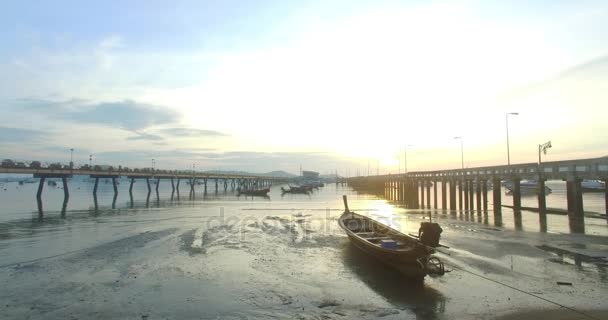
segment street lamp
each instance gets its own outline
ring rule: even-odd
[[[73,153],[74,149],[72,148],[69,150],[71,151],[70,160],[70,169],[73,169]]]
[[[552,147],[551,142],[552,141],[549,141],[543,144],[539,144],[538,147],[539,167],[541,163],[541,152],[545,154],[546,155],[548,149]]]
[[[93,169],[92,168],[92,162],[93,156],[91,153],[89,156],[89,170]]]
[[[404,173],[408,174],[407,163],[407,147],[412,147],[412,145],[406,145],[404,149]]]
[[[506,113],[505,117],[506,121],[506,128],[507,148],[508,162],[509,167],[510,165],[510,157],[509,138],[509,123],[508,121],[509,115],[519,115],[519,113],[515,112],[509,112],[511,113]]]
[[[458,139],[460,140],[461,148],[461,165],[462,169],[464,169],[464,165],[463,148],[463,140],[462,136],[456,136],[458,137],[454,137],[454,139]]]
[[[152,158],[151,163],[152,161],[152,171],[154,172],[155,161],[156,160]]]

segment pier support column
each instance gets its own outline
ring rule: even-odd
[[[159,201],[159,192],[160,178],[157,178],[156,183],[156,187],[155,187],[157,202]]]
[[[419,199],[420,207],[421,209],[425,209],[425,191],[424,180],[418,180],[417,182],[417,186],[420,191]]]
[[[215,191],[217,194],[218,190],[218,179],[217,178],[213,180],[215,180]]]
[[[493,192],[493,210],[495,218],[495,220],[497,216],[501,216],[502,211],[501,194],[501,180],[498,178],[493,178],[492,182]]]
[[[192,178],[190,180],[190,191],[191,193],[195,193],[195,186],[196,180]]]
[[[429,180],[423,180],[423,182],[426,188],[426,207],[427,209],[431,209],[431,185],[430,187],[431,181]]]
[[[204,192],[206,195],[207,191],[207,182],[208,178],[203,178],[204,186]]]
[[[454,214],[457,212],[456,199],[456,180],[452,179],[449,181],[450,205],[450,209],[452,212],[450,213]]]
[[[146,181],[148,193],[148,198],[150,194],[151,193],[151,189],[150,184],[149,177],[146,177]]]
[[[433,182],[433,205],[434,209],[438,209],[437,189],[437,185],[438,181],[436,178]]]
[[[521,179],[517,177],[513,177],[515,178],[512,178],[513,188],[513,193],[512,191],[513,199],[513,205],[514,217],[515,227],[518,231],[522,229],[521,202],[521,190],[520,183]]]
[[[538,181],[539,186],[538,199],[539,217],[540,231],[542,232],[546,232],[547,230],[546,203],[545,184],[545,179],[543,178],[539,178]]]
[[[482,180],[478,177],[476,180],[476,209],[478,214],[481,214],[482,210],[482,192],[481,188]]]
[[[64,201],[68,202],[67,201],[69,198],[69,191],[67,181],[67,177],[65,176],[63,176],[62,179],[63,188],[64,192]]]
[[[605,209],[606,221],[608,224],[608,179],[605,179],[604,181],[606,189],[605,187],[604,197],[605,195]]]
[[[464,208],[463,197],[463,181],[462,179],[458,179],[457,181],[456,179],[457,184],[458,194],[458,207],[461,215],[462,213]]]
[[[93,192],[94,205],[94,209],[97,214],[98,209],[97,192],[99,180],[99,177],[96,177],[95,180]]]
[[[94,197],[96,198],[98,186],[99,178],[97,177],[96,176],[93,190]]]
[[[582,180],[578,178],[568,179],[567,187],[568,201],[568,212],[570,231],[573,233],[585,233],[584,216],[583,196],[582,193],[581,182]]]
[[[474,201],[475,197],[475,190],[474,181],[475,180],[472,179],[468,180],[469,196],[469,209],[472,215],[474,213],[475,209]]]
[[[441,181],[441,199],[442,197],[441,204],[441,209],[445,211],[443,212],[447,211],[447,189],[446,185],[447,181],[444,177]]]
[[[133,192],[132,194],[133,187],[134,181],[135,183],[135,178],[131,178],[129,190],[130,197],[132,200],[133,196]]]
[[[175,191],[174,177],[173,179],[173,177],[169,180],[171,181],[172,193],[172,195]]]
[[[486,179],[484,179],[480,182],[482,183],[482,210],[485,216],[488,212],[488,183]]]
[[[420,209],[420,203],[419,198],[420,200],[419,194],[420,190],[419,189],[419,184],[417,180],[413,180],[412,183],[413,194],[414,208],[416,209]]]
[[[116,177],[112,177],[112,181],[113,185],[114,195],[117,196],[118,194],[117,184]]]
[[[469,201],[469,180],[463,180],[464,198],[464,209],[467,214],[468,214],[470,204]]]
[[[37,201],[39,213],[39,218],[42,218],[43,213],[42,198],[41,198],[46,178],[43,176],[41,177],[40,178],[39,185],[37,193]]]

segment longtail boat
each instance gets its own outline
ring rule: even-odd
[[[427,275],[442,275],[445,273],[443,264],[437,257],[433,256],[434,248],[413,237],[407,235],[365,216],[349,211],[346,196],[343,196],[345,208],[344,213],[339,217],[338,222],[341,228],[345,231],[353,245],[370,256],[391,267],[396,269],[409,278],[418,279],[422,279]],[[437,238],[432,242],[438,242],[438,238],[427,234],[427,238]]]
[[[261,196],[267,196],[270,190],[270,188],[265,188],[263,189],[244,190],[240,190],[239,193],[239,195],[244,194],[242,195]]]

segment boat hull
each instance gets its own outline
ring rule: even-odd
[[[422,279],[427,275],[421,264],[414,260],[404,258],[397,255],[387,255],[386,253],[375,250],[362,242],[356,237],[349,235],[349,239],[352,245],[364,253],[372,256],[382,263],[400,272],[400,273],[408,278],[417,279]]]
[[[339,219],[339,225],[347,234],[352,245],[366,254],[378,261],[398,271],[406,277],[414,279],[423,279],[429,272],[425,267],[424,263],[429,259],[434,251],[432,248],[426,246],[415,239],[401,233],[389,227],[374,221],[364,216],[349,212],[345,212]],[[370,242],[370,238],[365,238],[361,236],[357,232],[365,231],[371,228],[377,235],[381,234],[400,242],[408,243],[401,250],[385,248],[375,243]],[[355,228],[349,224],[358,220]]]

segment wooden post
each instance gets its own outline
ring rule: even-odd
[[[546,204],[545,183],[545,179],[541,177],[541,178],[538,179],[539,188],[538,197],[539,219],[540,229],[541,232],[546,232],[547,230]]]
[[[94,196],[96,197],[98,187],[99,177],[95,177],[95,180],[93,192]]]
[[[482,209],[485,215],[487,215],[488,209],[488,188],[487,181],[488,180],[484,179],[482,181]]]

